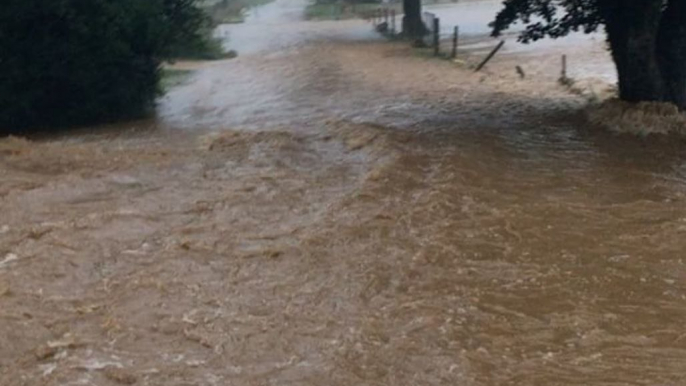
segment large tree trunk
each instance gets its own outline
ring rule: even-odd
[[[421,15],[421,0],[403,0],[403,6],[404,14],[402,22],[402,32],[405,37],[410,39],[423,37],[426,32],[426,28],[423,23]]]
[[[686,0],[670,0],[664,11],[658,35],[657,46],[657,53],[664,82],[665,94],[665,100],[674,103],[682,110],[686,110]]]
[[[686,111],[686,0],[670,0],[665,7],[661,0],[600,0],[599,3],[606,28],[612,56],[617,67],[620,99],[632,102],[649,101],[671,102]]]
[[[662,12],[661,1],[651,0],[605,0],[600,2],[606,27],[609,44],[618,74],[620,98],[629,102],[650,101],[664,101],[665,88],[657,54],[656,45]]]

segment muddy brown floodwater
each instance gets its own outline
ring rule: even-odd
[[[556,85],[560,50],[552,46],[524,53],[504,52],[482,75],[448,62],[429,59],[404,45],[380,40],[363,21],[306,23],[293,16],[303,2],[276,0],[254,20],[281,31],[277,38],[235,60],[199,65],[192,79],[161,100],[158,119],[38,139],[0,139],[0,386],[137,385],[682,385],[686,377],[686,184],[682,141],[611,135],[586,126],[579,113],[586,98]],[[594,43],[573,48],[584,69],[608,64],[603,48]],[[587,92],[601,93],[607,86],[597,79],[578,79]],[[479,60],[481,52],[463,52],[466,63]],[[525,68],[527,79],[517,77],[515,64]]]

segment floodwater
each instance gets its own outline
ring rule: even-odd
[[[402,385],[681,385],[686,377],[686,170],[681,140],[612,135],[587,126],[580,112],[589,93],[600,93],[610,85],[589,77],[589,88],[572,93],[556,84],[560,50],[550,48],[498,55],[483,73],[411,50],[407,44],[381,41],[364,21],[304,22],[297,15],[304,2],[278,0],[256,11],[247,25],[223,27],[228,47],[264,47],[231,60],[198,65],[194,77],[161,100],[157,119],[33,140],[9,138],[0,143],[0,385]],[[581,45],[572,52],[589,66],[609,65],[601,45]],[[465,50],[461,59],[469,65],[483,56]],[[528,74],[521,80],[513,68],[518,64]],[[249,34],[274,27],[275,35]]]

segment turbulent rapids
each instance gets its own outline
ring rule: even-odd
[[[0,139],[0,385],[219,385],[677,385],[686,378],[686,264],[686,187],[683,145],[677,141],[612,135],[589,125],[581,112],[589,94],[605,93],[608,83],[588,77],[589,70],[609,67],[601,42],[590,40],[567,46],[505,51],[480,75],[463,66],[419,56],[405,44],[381,40],[364,21],[302,22],[302,1],[278,0],[259,9],[244,25],[222,27],[227,47],[239,49],[239,59],[195,65],[193,77],[161,100],[157,119],[70,133],[59,137]],[[585,92],[571,93],[556,83],[561,52],[587,59],[570,70]],[[528,78],[522,81],[513,68],[523,66]],[[481,51],[474,49],[463,60],[477,60]],[[275,36],[258,33],[269,28],[280,31]]]

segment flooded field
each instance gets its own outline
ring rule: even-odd
[[[305,2],[280,0],[262,8],[243,25],[222,27],[227,47],[239,50],[239,59],[194,65],[194,77],[161,100],[156,120],[79,131],[49,138],[0,139],[0,386],[134,385],[680,385],[686,377],[686,264],[686,173],[683,144],[680,140],[612,135],[588,126],[581,112],[589,95],[606,93],[610,83],[592,69],[612,67],[601,43],[505,52],[478,75],[464,65],[429,58],[406,45],[381,40],[364,21],[304,22],[299,16]],[[571,93],[556,83],[561,52],[576,58],[570,69],[583,90]],[[478,61],[480,53],[465,50],[465,62]],[[513,68],[522,65],[528,76],[521,80]],[[278,31],[274,36],[249,31]]]

